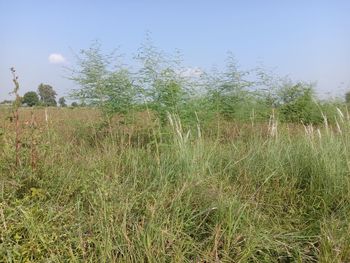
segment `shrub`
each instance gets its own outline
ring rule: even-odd
[[[314,100],[314,95],[313,86],[309,84],[298,83],[296,84],[287,83],[280,91],[280,98],[281,104],[279,110],[282,120],[288,122],[294,122],[298,123],[302,122],[306,124],[312,123],[314,124],[323,122],[323,119],[321,113],[316,104]]]
[[[28,91],[30,92],[25,93],[22,100],[22,104],[25,104],[30,107],[35,106],[39,104],[39,98],[36,92],[32,91]]]

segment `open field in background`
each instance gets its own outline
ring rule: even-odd
[[[19,167],[15,167],[14,128],[6,108],[0,108],[0,262],[350,262],[350,187],[350,121],[338,115],[338,126],[327,127],[323,124],[318,127],[264,122],[241,123],[215,120],[208,123],[200,118],[197,124],[186,126],[174,115],[170,115],[167,126],[161,127],[153,114],[144,111],[127,118],[115,117],[108,123],[104,122],[98,111],[90,108],[51,108],[33,109],[34,119],[29,108],[20,108],[20,130],[21,146]]]

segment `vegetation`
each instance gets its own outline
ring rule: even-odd
[[[10,100],[4,100],[0,102],[0,104],[6,105],[7,104],[8,105],[14,103]]]
[[[66,101],[64,97],[60,97],[58,101],[58,102],[61,108],[62,107],[66,107],[67,106]]]
[[[350,92],[346,92],[345,97],[345,102],[348,104],[350,104]]]
[[[71,105],[71,107],[78,107],[79,106],[77,102],[72,102]]]
[[[72,74],[70,78],[80,85],[81,88],[72,92],[72,97],[80,100],[84,103],[88,103],[91,105],[100,107],[106,115],[110,116],[115,113],[125,113],[129,111],[133,100],[133,88],[128,71],[119,65],[114,63],[114,59],[113,54],[105,55],[100,52],[100,44],[96,43],[87,50],[81,50],[81,57],[77,59],[78,64],[76,69],[71,70]]]
[[[1,232],[0,255],[3,262],[47,261],[116,262],[170,261],[181,262],[293,262],[347,262],[350,258],[350,241],[348,237],[350,206],[348,155],[350,124],[348,118],[341,119],[339,132],[326,125],[317,129],[312,126],[300,127],[279,124],[277,134],[272,131],[273,125],[255,123],[246,125],[222,121],[219,136],[211,126],[201,126],[188,132],[175,115],[169,116],[167,128],[160,128],[156,119],[145,112],[135,116],[135,123],[126,125],[123,119],[115,118],[111,129],[99,126],[102,120],[96,110],[87,108],[72,111],[50,108],[46,122],[44,109],[35,110],[36,126],[27,125],[21,133],[20,165],[15,168],[13,124],[8,121],[1,137],[1,205],[0,214]],[[32,120],[29,110],[21,109],[20,115],[23,122]]]
[[[235,60],[230,56],[225,71],[202,72],[197,75],[188,75],[178,59],[168,57],[148,43],[137,56],[140,66],[136,72],[114,63],[111,55],[104,56],[97,45],[81,53],[77,69],[72,70],[72,79],[81,86],[72,92],[72,96],[87,106],[74,109],[49,107],[32,109],[20,107],[19,85],[18,78],[13,68],[15,102],[10,110],[0,107],[0,262],[350,262],[349,220],[350,212],[350,118],[345,102],[321,101],[315,97],[312,84],[274,77],[262,70],[240,70]],[[45,106],[56,105],[56,93],[51,86],[40,84],[39,89],[40,100]],[[71,107],[77,107],[79,103],[73,102]]]
[[[109,120],[114,114],[133,114],[137,111],[147,109],[156,114],[162,125],[167,125],[167,113],[178,114],[183,121],[195,123],[197,118],[194,113],[203,113],[205,120],[210,121],[220,116],[227,120],[249,122],[253,119],[264,122],[268,120],[273,108],[280,121],[288,123],[321,124],[324,120],[324,115],[334,116],[334,110],[327,113],[329,101],[319,101],[314,93],[314,84],[300,81],[295,82],[285,77],[281,78],[262,69],[242,70],[232,54],[228,56],[226,68],[221,72],[217,70],[208,73],[201,69],[199,74],[188,74],[189,69],[183,66],[180,53],[167,54],[154,46],[150,39],[140,47],[134,61],[139,64],[136,71],[122,63],[122,57],[114,53],[104,54],[99,43],[94,43],[89,49],[83,50],[77,56],[77,65],[71,69],[69,78],[79,86],[71,92],[71,97],[89,106],[97,106]],[[346,105],[342,102],[340,107],[343,111]],[[335,122],[331,119],[327,121]]]
[[[39,104],[39,98],[36,92],[32,91],[28,91],[30,92],[25,93],[22,100],[22,103],[25,104],[30,107],[35,106]]]
[[[56,97],[57,93],[54,91],[53,87],[47,84],[40,84],[38,88],[38,93],[40,97],[40,101],[42,105],[47,106],[57,106]]]

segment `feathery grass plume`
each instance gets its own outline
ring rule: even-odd
[[[312,140],[314,135],[314,129],[312,124],[305,125],[303,122],[301,122],[304,128],[306,136],[310,139]]]
[[[202,135],[201,137],[201,130],[200,123],[197,112],[195,110],[196,121],[197,119],[197,126],[196,124],[197,128],[197,133],[198,139],[201,139]]]
[[[344,115],[342,111],[337,107],[336,108],[336,109],[342,123],[344,123]]]
[[[322,139],[322,135],[321,132],[319,128],[317,128],[317,133],[320,141]]]
[[[168,112],[167,113],[168,119],[171,126],[173,130],[175,135],[174,137],[176,141],[182,150],[186,146],[189,140],[190,134],[190,130],[186,131],[188,132],[186,133],[183,131],[181,121],[178,115],[176,114],[172,114]]]
[[[277,138],[278,134],[278,129],[277,131],[278,124],[277,120],[275,116],[275,111],[276,110],[272,109],[272,114],[270,116],[268,127],[268,131],[270,136],[276,138]]]
[[[327,116],[321,111],[321,113],[323,120],[324,127],[326,131],[327,135],[329,135],[329,128]]]
[[[342,131],[336,116],[335,117],[335,121],[337,129],[337,131],[340,133],[338,134],[342,134]]]
[[[251,112],[250,117],[252,127],[254,127],[255,117],[255,112],[254,107]]]
[[[45,114],[45,120],[47,127],[48,125],[48,120],[49,120],[47,108],[46,107],[44,112]]]

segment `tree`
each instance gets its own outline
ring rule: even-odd
[[[79,106],[77,102],[72,102],[71,105],[71,107],[78,107]]]
[[[31,107],[39,104],[39,98],[36,92],[32,91],[28,91],[30,92],[25,93],[23,97],[22,104],[26,104]]]
[[[3,105],[9,104],[7,105],[13,104],[13,101],[9,100],[2,100],[4,101],[0,102],[0,104],[5,104]]]
[[[134,87],[128,70],[119,65],[114,53],[106,55],[101,52],[100,44],[94,43],[89,49],[81,51],[77,59],[77,65],[75,69],[71,69],[71,75],[70,79],[76,82],[80,87],[77,89],[72,91],[71,96],[76,99],[86,102],[90,105],[96,105],[109,117],[115,113],[125,113],[129,111],[133,103],[135,93],[134,92]]]
[[[67,106],[66,101],[64,97],[60,97],[62,98],[59,98],[58,102],[61,107],[66,107]]]
[[[48,106],[57,106],[56,97],[57,93],[54,91],[53,87],[47,84],[40,84],[38,88],[38,93],[40,97],[40,101],[43,105]]]
[[[156,112],[162,123],[167,122],[167,112],[180,114],[181,110],[188,100],[189,95],[191,91],[188,79],[182,74],[183,70],[181,65],[182,61],[178,54],[172,55],[165,54],[154,46],[148,35],[146,41],[140,48],[136,58],[141,63],[141,67],[138,73],[138,87],[143,100],[147,102],[152,109]]]
[[[253,106],[254,100],[253,94],[249,89],[255,84],[250,79],[251,72],[240,69],[236,60],[230,52],[226,64],[226,68],[223,73],[216,70],[209,77],[207,85],[208,93],[211,105],[211,110],[215,111],[228,119],[247,119]]]

